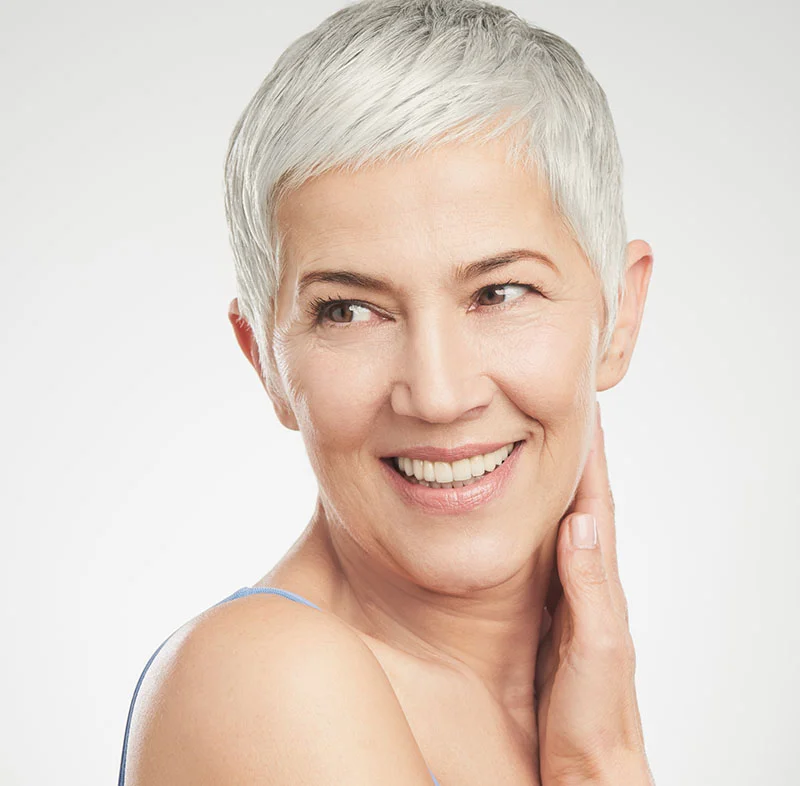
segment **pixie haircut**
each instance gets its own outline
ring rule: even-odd
[[[548,195],[560,222],[582,251],[601,284],[605,312],[600,335],[600,354],[607,352],[625,285],[626,230],[622,200],[622,160],[606,95],[573,46],[558,36],[528,23],[508,9],[478,0],[363,0],[333,13],[315,29],[297,39],[281,54],[238,120],[231,137],[225,164],[225,209],[234,257],[239,311],[254,332],[263,380],[270,391],[278,392],[266,338],[273,329],[276,294],[281,275],[281,241],[276,224],[277,205],[285,195],[308,179],[332,168],[351,173],[370,163],[401,159],[452,141],[488,141],[510,130],[507,162],[527,169]]]

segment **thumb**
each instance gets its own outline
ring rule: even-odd
[[[572,618],[571,623],[574,638],[577,644],[583,644],[591,648],[606,641],[609,634],[609,624],[613,619],[612,599],[606,566],[594,516],[587,513],[576,513],[568,517],[559,544],[559,572],[564,594],[568,602]]]

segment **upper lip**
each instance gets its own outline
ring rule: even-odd
[[[470,443],[454,448],[442,448],[434,446],[416,446],[401,449],[386,458],[392,458],[400,456],[412,459],[435,462],[435,461],[452,462],[482,454],[491,453],[504,446],[521,440],[508,440],[504,442],[484,443]]]

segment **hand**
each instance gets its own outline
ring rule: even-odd
[[[557,569],[553,575],[543,620],[545,634],[540,640],[536,666],[535,695],[538,730],[541,786],[652,786],[654,782],[648,766],[634,682],[635,654],[629,627],[627,606],[618,571],[613,497],[611,493],[598,402],[593,445],[571,505],[560,526],[557,538]],[[576,548],[572,546],[570,523],[575,514],[591,514],[596,519],[598,544],[595,548]]]

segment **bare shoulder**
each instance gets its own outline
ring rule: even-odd
[[[276,595],[261,594],[248,596],[211,608],[176,632],[156,656],[142,683],[131,726],[126,769],[126,786],[205,786],[240,783],[262,786],[351,784],[355,785],[430,786],[431,776],[389,680],[368,646],[337,617]]]

